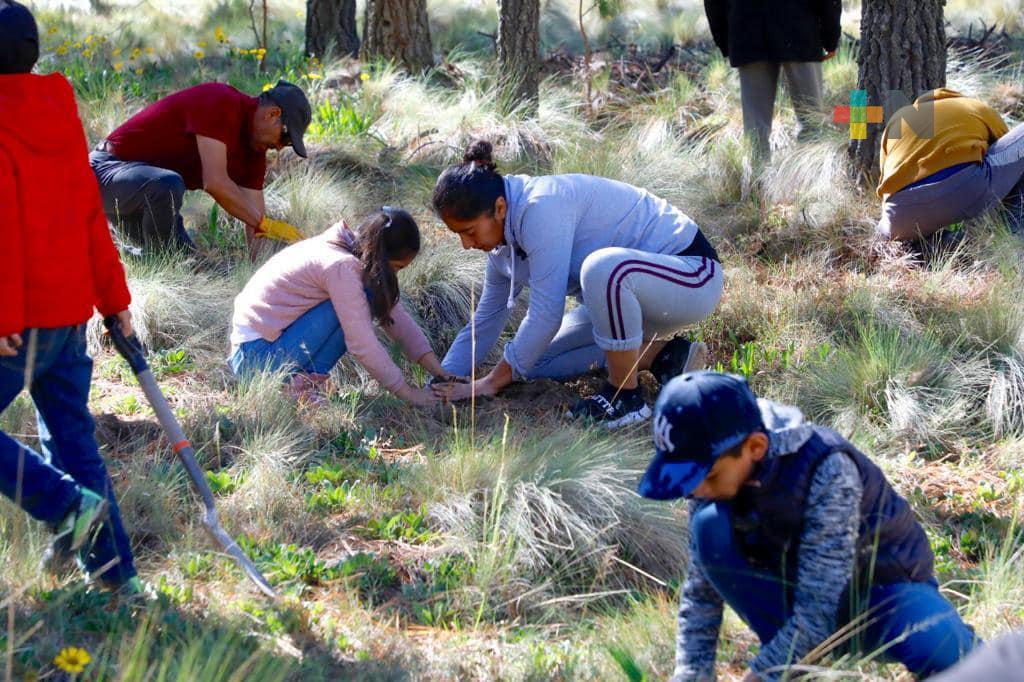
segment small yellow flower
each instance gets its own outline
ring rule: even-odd
[[[142,53],[142,49],[138,47],[137,47],[132,50],[131,55],[131,59],[133,60],[138,58],[140,57]]]
[[[113,64],[113,68],[115,72],[119,72],[118,73],[122,71],[124,66],[124,62],[122,61],[118,61]]]
[[[227,37],[222,27],[218,26],[215,30],[214,36],[217,41],[222,43],[227,42]]]
[[[200,41],[197,43],[198,47],[203,48],[207,47],[207,42],[205,41]]]
[[[85,649],[76,647],[66,647],[60,651],[58,655],[54,660],[54,664],[67,673],[76,674],[82,673],[87,665],[91,661],[91,657]]]
[[[92,54],[93,54],[91,50],[89,49],[84,49],[82,52],[82,56],[86,58],[91,58]]]
[[[139,76],[140,76],[144,73],[144,69],[140,67],[135,69],[135,74]]]
[[[107,43],[107,37],[103,36],[104,37],[100,37],[99,41],[102,45],[103,44]]]
[[[154,52],[154,48],[150,47],[146,47],[145,49],[145,53],[148,55],[152,55]]]
[[[122,49],[120,48],[115,48],[112,52],[112,56],[120,56],[122,53]]]
[[[80,42],[76,42],[71,45],[76,49],[80,49],[82,47],[82,43]]]
[[[263,93],[273,88],[273,84],[268,82],[269,83],[265,83],[262,89]]]
[[[201,60],[205,57],[205,53],[201,50],[196,50],[193,55],[197,60]]]
[[[303,19],[305,15],[304,11],[300,10],[299,10],[297,11],[296,12],[296,17],[301,19],[302,17]]]
[[[317,73],[308,73],[307,72],[306,77],[311,80],[317,80],[322,78],[322,75]]]
[[[57,47],[56,52],[57,55],[62,56],[66,54],[67,54],[68,50],[66,46],[62,45]]]
[[[48,33],[51,35],[55,34],[58,32],[59,28],[55,26],[53,26],[48,29]]]
[[[368,73],[362,72],[364,73],[360,73],[360,80],[364,82],[370,80],[370,76]]]
[[[85,39],[84,43],[86,44],[84,45],[90,45],[94,42],[94,38],[92,35],[88,35]]]

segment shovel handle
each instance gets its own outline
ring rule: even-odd
[[[104,317],[103,322],[116,349],[127,361],[136,375],[148,369],[148,364],[145,357],[142,345],[136,335],[125,336],[117,317],[112,315]]]

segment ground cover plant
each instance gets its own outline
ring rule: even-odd
[[[776,122],[773,162],[757,170],[743,141],[736,75],[712,48],[700,2],[627,2],[621,15],[587,28],[604,57],[594,64],[592,103],[584,103],[573,4],[550,3],[542,20],[546,70],[538,111],[502,108],[491,43],[496,7],[443,0],[429,5],[443,65],[415,79],[385,65],[302,55],[303,4],[272,1],[267,52],[255,47],[245,1],[167,5],[98,3],[76,8],[36,7],[44,40],[41,70],[60,70],[72,80],[90,143],[159,96],[201,81],[220,79],[253,94],[285,77],[308,90],[314,111],[306,163],[286,151],[271,160],[267,209],[310,234],[388,203],[411,211],[425,232],[425,251],[401,276],[404,298],[442,353],[479,296],[483,257],[465,252],[428,210],[432,182],[474,136],[492,140],[505,171],[598,173],[648,188],[693,215],[724,257],[727,290],[719,310],[691,333],[709,344],[714,366],[747,376],[760,394],[794,403],[873,454],[929,531],[944,591],[985,638],[1024,625],[1024,563],[1019,522],[1024,506],[1024,246],[996,213],[962,227],[963,239],[929,253],[872,241],[879,200],[845,175],[848,130],[824,122],[812,140],[796,145],[792,112],[784,108]],[[194,192],[185,213],[204,255],[191,260],[126,257],[136,325],[155,372],[189,434],[227,526],[283,597],[275,604],[259,596],[231,561],[213,550],[198,521],[198,505],[127,365],[104,342],[94,319],[95,378],[91,405],[142,575],[158,596],[142,606],[82,588],[76,575],[51,576],[37,570],[46,531],[0,500],[0,653],[9,679],[58,679],[60,650],[75,646],[89,653],[82,680],[665,679],[673,668],[676,600],[686,556],[685,506],[646,504],[633,491],[651,450],[648,426],[607,434],[563,421],[564,408],[599,381],[535,382],[468,406],[431,411],[406,408],[347,360],[335,370],[328,405],[309,410],[280,395],[278,375],[237,382],[224,365],[232,300],[252,272],[239,226]],[[946,14],[956,37],[982,22],[1006,30],[996,49],[981,54],[954,40],[949,55],[949,85],[998,108],[1012,125],[1024,119],[1021,61],[1024,17],[1012,2],[950,2]],[[652,56],[671,42],[683,48],[664,72],[631,89],[612,56],[628,54],[630,41]],[[757,639],[728,613],[719,650],[720,675],[740,676]],[[827,651],[808,664],[822,677],[846,674],[898,679],[901,670]],[[825,67],[826,103],[845,104],[857,80],[850,40]],[[0,416],[0,428],[33,442],[35,414],[24,395]],[[843,29],[856,37],[860,5],[847,2]]]

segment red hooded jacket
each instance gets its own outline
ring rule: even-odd
[[[0,228],[4,245],[0,249],[0,337],[32,328],[55,328],[85,323],[97,308],[104,316],[126,310],[130,301],[125,275],[102,208],[97,182],[88,162],[88,149],[72,88],[63,75],[0,75]]]

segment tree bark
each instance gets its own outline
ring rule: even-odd
[[[306,37],[305,50],[307,55],[315,55],[322,58],[334,49],[337,54],[358,57],[360,44],[356,26],[356,0],[307,0],[306,19]]]
[[[539,34],[540,0],[499,0],[500,9],[497,45],[497,53],[500,72],[508,89],[510,103],[514,106],[528,101],[535,110],[538,101],[540,73]]]
[[[911,102],[922,93],[945,85],[946,59],[946,42],[943,18],[944,0],[864,0],[860,40],[858,89],[867,91],[867,105],[883,105],[886,119],[894,114],[899,105]],[[879,175],[879,150],[884,124],[867,125],[867,140],[852,140],[850,150],[856,171],[864,181],[873,182]]]
[[[380,58],[396,62],[411,72],[420,72],[433,66],[433,55],[426,4],[426,0],[368,0],[366,7],[366,16],[362,54],[363,59]]]

